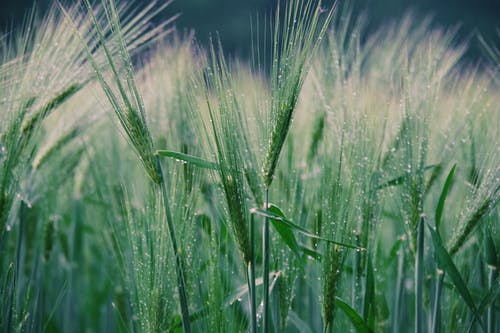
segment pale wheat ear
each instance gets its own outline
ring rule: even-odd
[[[335,6],[326,13],[321,12],[321,2],[307,1],[291,1],[286,3],[283,13],[279,3],[274,20],[271,80],[271,103],[269,131],[269,140],[262,171],[266,188],[270,187],[283,145],[292,122],[293,116],[302,86],[312,64],[312,58],[322,39],[333,17]]]
[[[156,155],[152,137],[147,124],[146,113],[143,100],[135,81],[133,65],[127,48],[127,44],[117,8],[113,0],[105,1],[103,5],[104,18],[99,21],[89,0],[85,0],[85,5],[92,24],[89,36],[84,36],[77,31],[78,35],[81,39],[89,61],[106,96],[128,139],[135,151],[146,172],[155,185],[157,191],[162,199],[172,248],[175,258],[176,276],[181,310],[182,324],[185,332],[191,332],[191,328],[184,272],[182,265],[181,250],[178,244],[167,185],[167,180],[159,157]],[[154,11],[152,6],[148,6],[132,21],[139,26],[147,23],[147,19],[156,15],[159,11]],[[95,51],[102,51],[104,58],[105,68],[109,68],[111,73],[111,80],[107,79],[104,70],[99,64]],[[116,45],[117,59],[113,50],[108,45]],[[71,20],[70,14],[61,7],[66,16]],[[149,40],[157,36],[148,34]],[[98,42],[92,45],[94,37]],[[156,34],[159,30],[153,30]]]
[[[242,126],[244,120],[241,107],[237,98],[232,76],[228,68],[220,48],[219,54],[211,44],[210,51],[210,65],[206,73],[206,94],[214,93],[217,103],[213,103],[207,98],[208,109],[215,143],[219,174],[227,204],[230,221],[235,236],[235,240],[238,245],[245,264],[249,263],[251,259],[251,253],[248,234],[248,211],[246,200],[244,170],[244,149],[248,144],[248,137]]]
[[[270,77],[271,83],[271,96],[268,133],[269,137],[262,168],[262,174],[265,191],[265,208],[269,207],[269,189],[273,181],[281,152],[291,125],[299,96],[306,76],[312,64],[312,58],[328,28],[333,17],[335,7],[333,6],[326,15],[323,10],[321,1],[302,1],[298,0],[286,2],[284,10],[281,9],[282,2],[278,2],[272,33],[272,61]],[[263,318],[264,332],[268,332],[270,323],[269,295],[270,245],[269,222],[267,216],[264,221],[263,232],[263,251],[264,255],[263,264]],[[324,17],[324,22],[320,20]]]
[[[91,31],[92,38],[96,38],[101,42],[97,50],[102,49],[107,65],[111,69],[112,81],[108,82],[95,54],[81,33],[77,32],[81,38],[89,60],[106,95],[126,134],[150,178],[158,185],[162,181],[153,153],[153,142],[147,126],[142,98],[136,88],[132,65],[121,29],[118,14],[113,2],[103,4],[106,21],[100,22],[94,13],[90,3],[86,1],[87,10],[93,24],[95,31]],[[118,62],[114,57],[112,51],[107,45],[111,43],[105,37],[107,33],[101,26],[109,26],[112,44],[118,45],[117,51],[120,56]],[[71,19],[70,14],[61,7],[66,16]]]
[[[315,7],[316,1],[282,0],[278,14],[279,30],[271,29],[268,39],[276,39],[277,64],[256,68],[223,56],[220,46],[194,53],[188,40],[165,39],[130,67],[132,54],[164,32],[148,29],[153,9],[127,11],[127,2],[104,1],[93,9],[94,21],[84,5],[50,13],[47,20],[33,20],[29,30],[0,41],[0,332],[62,331],[121,332],[180,332],[227,332],[425,332],[498,331],[500,162],[498,120],[498,65],[485,63],[485,71],[456,63],[464,49],[453,44],[453,34],[433,30],[430,21],[405,20],[364,40],[366,26],[348,11],[333,19],[334,23],[315,52],[304,52],[309,34],[292,39],[307,28],[297,8]],[[267,242],[261,248],[261,223],[275,228],[262,230]],[[252,28],[268,30],[269,20]],[[319,7],[320,19],[328,17],[324,7]],[[104,43],[94,24],[101,26]],[[276,149],[268,154],[270,139]]]

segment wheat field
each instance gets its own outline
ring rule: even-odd
[[[367,36],[367,23],[346,6],[327,8],[317,1],[277,1],[275,15],[257,15],[248,26],[254,33],[250,60],[227,56],[216,34],[207,48],[196,42],[196,32],[184,35],[174,30],[176,15],[154,27],[148,22],[160,13],[169,13],[169,2],[136,9],[125,1],[104,0],[95,6],[86,0],[71,7],[55,5],[46,16],[29,15],[22,30],[0,36],[0,328],[2,332],[482,332],[500,332],[500,232],[499,203],[500,193],[500,50],[480,36],[472,37],[483,45],[485,60],[480,66],[468,64],[462,57],[470,45],[457,42],[456,30],[436,29],[430,20],[417,21],[410,15]]]

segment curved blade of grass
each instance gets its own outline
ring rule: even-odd
[[[325,241],[342,247],[360,250],[367,250],[361,247],[336,241],[319,236],[311,233],[306,229],[296,224],[290,220],[275,213],[272,208],[275,205],[270,205],[267,211],[256,208],[251,209],[250,212],[256,214],[263,216],[276,221],[281,222],[286,225],[290,228],[295,230],[310,238],[312,238]]]
[[[225,306],[229,306],[240,299],[244,297],[249,291],[248,285],[246,283],[244,284],[234,290],[230,295],[225,298],[224,304]],[[273,271],[269,273],[271,278],[273,278],[273,283],[276,283],[275,282],[281,273],[280,271]],[[256,278],[255,283],[255,287],[259,286],[263,284],[263,280],[261,276],[260,278]],[[274,284],[271,285],[274,287]]]
[[[322,259],[322,254],[319,252],[315,250],[303,245],[299,245],[301,251],[306,255],[318,261],[321,261]]]
[[[500,276],[497,276],[497,277],[491,288],[488,292],[483,298],[478,308],[477,312],[478,316],[482,316],[484,312],[488,307],[493,305],[498,298],[500,294]],[[467,332],[471,332],[476,322],[478,317],[472,317],[471,322],[467,331]]]
[[[358,333],[369,333],[373,332],[366,323],[360,315],[349,305],[337,296],[335,299],[335,305],[345,313],[351,322]]]
[[[386,269],[392,266],[394,261],[398,258],[398,254],[403,244],[403,241],[400,237],[393,245],[386,260],[385,259],[384,268]]]
[[[399,176],[383,183],[375,187],[376,190],[380,190],[389,187],[400,185],[404,183],[412,175],[405,174],[400,176]],[[434,164],[436,165],[430,165],[423,168],[423,172],[434,168],[439,166],[439,164]]]
[[[34,113],[31,117],[25,118],[21,128],[22,134],[29,138],[34,128],[53,111],[59,106],[65,102],[83,88],[84,84],[77,83],[71,85],[66,89],[61,92],[46,104],[36,111]]]
[[[167,331],[170,332],[182,332],[182,319],[181,315],[176,315],[171,321],[170,326],[169,326]],[[204,319],[209,315],[209,312],[206,307],[196,311],[192,311],[190,314],[190,320],[191,322],[195,322],[199,320]]]
[[[433,170],[429,177],[429,178],[425,186],[425,190],[424,194],[427,195],[432,192],[430,190],[434,185],[443,171],[443,166],[442,164],[438,164]]]
[[[289,226],[274,219],[271,219],[271,223],[280,236],[284,242],[296,256],[300,258],[300,250],[299,245],[296,239],[295,235],[292,230]],[[267,211],[272,213],[284,219],[285,219],[285,215],[280,208],[272,204],[270,204],[267,209]]]
[[[446,199],[449,193],[456,167],[456,164],[454,164],[449,173],[446,179],[441,192],[438,202],[435,213],[435,231],[439,236],[439,228],[441,224],[442,215]],[[442,286],[444,279],[445,275],[441,268],[441,265],[438,261],[437,265],[439,270],[437,283],[434,302],[433,317],[433,323],[432,332],[437,332],[439,326],[440,308],[440,301]]]
[[[206,160],[202,158],[187,154],[168,150],[157,150],[156,153],[157,155],[161,156],[174,158],[181,161],[192,164],[198,167],[208,169],[215,170],[219,170],[217,163]]]
[[[453,181],[453,177],[455,172],[456,166],[456,164],[454,164],[449,173],[447,177],[444,185],[437,205],[435,214],[436,232],[439,233],[439,229],[441,222],[444,205]]]
[[[472,313],[475,318],[480,324],[484,330],[484,325],[481,319],[473,299],[470,292],[465,283],[460,273],[454,263],[449,253],[444,247],[440,236],[432,227],[428,225],[435,250],[437,259],[439,264],[443,269],[449,276],[453,284],[472,312]]]

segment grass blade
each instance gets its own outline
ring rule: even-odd
[[[366,323],[360,315],[348,304],[338,297],[336,297],[335,300],[335,305],[345,313],[351,322],[358,333],[369,333],[373,332]]]
[[[445,183],[441,192],[435,214],[436,232],[437,232],[439,233],[439,229],[441,222],[444,207],[446,199],[450,190],[451,186],[453,182],[453,177],[455,172],[456,166],[456,164],[454,164],[449,173],[446,179]]]
[[[379,190],[389,187],[397,186],[402,184],[406,181],[411,177],[411,175],[405,174],[389,180],[375,187],[377,191],[378,190]],[[438,165],[440,164],[437,164],[433,165],[429,165],[424,167],[423,170],[424,171],[430,170],[440,166]]]
[[[287,224],[281,223],[278,220],[270,218],[271,222],[273,226],[280,236],[283,241],[297,257],[300,257],[300,248],[295,236],[291,228]],[[266,210],[282,218],[286,218],[280,208],[272,204],[270,204]]]
[[[432,330],[433,333],[437,333],[439,331],[440,315],[440,306],[441,292],[444,280],[444,275],[445,277],[444,271],[438,269],[438,281],[437,281],[435,294],[433,315]]]
[[[262,216],[267,217],[278,222],[281,222],[285,224],[289,227],[293,229],[310,238],[316,239],[328,242],[342,247],[354,249],[359,250],[367,250],[358,246],[336,241],[323,237],[316,235],[311,233],[306,229],[288,219],[276,214],[271,211],[271,208],[267,211],[256,208],[252,208],[251,212]]]
[[[488,292],[483,298],[477,310],[478,316],[482,316],[487,307],[489,312],[490,308],[493,312],[495,310],[494,307],[496,301],[497,301],[500,294],[500,277],[498,274],[494,281],[491,281],[491,286]],[[494,332],[494,324],[495,318],[493,315],[487,319],[491,320],[487,325],[487,332]],[[467,332],[471,332],[478,317],[473,317],[469,326]]]
[[[214,170],[218,170],[218,166],[217,163],[213,162],[191,155],[183,153],[167,150],[156,150],[156,154],[160,156],[170,157],[184,162],[189,163],[201,168],[209,169]]]
[[[471,311],[475,319],[477,319],[483,329],[484,329],[484,325],[477,310],[476,306],[470,292],[457,268],[454,263],[450,255],[443,245],[441,239],[439,235],[432,227],[428,226],[431,234],[431,238],[433,242],[436,254],[437,259],[440,265],[443,269],[449,276],[453,284]]]
[[[303,245],[299,245],[300,249],[304,254],[305,255],[310,257],[318,261],[321,261],[322,259],[322,254],[319,252],[308,247]]]
[[[371,256],[367,255],[366,279],[365,284],[365,293],[363,309],[363,320],[367,323],[372,327],[375,320],[375,290],[374,271]]]

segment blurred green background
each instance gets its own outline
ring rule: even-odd
[[[370,31],[375,31],[380,25],[402,18],[407,11],[412,11],[418,21],[430,15],[433,19],[434,25],[446,28],[459,26],[459,39],[464,40],[479,32],[490,42],[500,46],[500,39],[496,31],[500,26],[500,0],[363,0],[343,1],[339,0],[340,4],[351,3],[355,9],[356,13],[366,12]],[[175,0],[166,11],[165,15],[181,14],[176,23],[179,30],[195,29],[198,40],[207,43],[210,34],[219,33],[225,50],[231,54],[245,57],[248,53],[250,48],[250,19],[258,12],[271,12],[276,5],[276,0]],[[4,32],[14,31],[22,24],[25,13],[32,8],[35,1],[40,13],[45,11],[56,1],[52,0],[0,0],[0,30]],[[481,59],[481,49],[476,40],[471,39],[471,49],[467,55],[467,60],[476,61]],[[148,3],[144,0],[136,0],[138,5]],[[333,1],[326,1],[325,5],[330,7]]]

